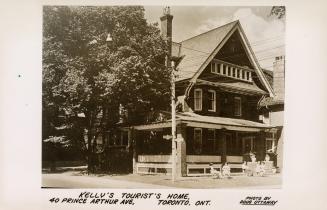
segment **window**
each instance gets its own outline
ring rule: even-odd
[[[211,63],[211,73],[216,73],[217,71],[217,64],[215,63]]]
[[[218,154],[219,150],[218,140],[216,138],[216,130],[214,129],[208,129],[207,132],[207,139],[206,146],[207,150],[209,153],[210,154],[216,154],[214,155]]]
[[[127,146],[128,144],[128,131],[124,130],[124,131],[122,130],[120,131],[114,132],[112,135],[111,141],[109,141],[109,145],[114,146]]]
[[[219,72],[217,73],[222,74],[223,73],[224,65],[222,64],[220,64]]]
[[[242,114],[241,99],[241,97],[235,97],[234,100],[234,115],[237,116],[241,116]]]
[[[229,67],[228,70],[228,76],[231,76],[231,72],[233,68],[234,67]]]
[[[266,151],[275,152],[276,150],[276,132],[270,132],[266,133]]]
[[[241,71],[242,79],[245,79],[245,72],[243,70]]]
[[[240,143],[239,139],[236,138],[235,134],[230,133],[226,133],[225,135],[226,141],[226,154],[229,155],[241,155],[241,151],[240,150],[241,148],[239,144]]]
[[[254,145],[254,137],[252,136],[246,136],[248,137],[243,137],[242,140],[243,142],[242,143],[243,153],[247,153],[252,152],[255,150]]]
[[[215,141],[215,129],[208,129],[208,141]]]
[[[246,72],[246,80],[250,81],[249,80],[250,76],[249,78],[250,75],[249,72]]]
[[[208,90],[208,100],[209,98],[208,107],[208,111],[216,112],[214,111],[216,111],[216,92],[213,90]]]
[[[121,134],[121,145],[126,146],[128,145],[128,131],[122,131]]]
[[[240,78],[240,69],[237,69],[237,78]]]
[[[235,68],[233,68],[232,75],[232,77],[235,77],[236,73],[235,73],[237,69]]]
[[[193,147],[195,154],[201,154],[202,150],[202,129],[200,128],[194,128],[194,142]]]
[[[200,89],[195,89],[194,94],[194,110],[199,111],[203,110],[202,109],[202,90]]]

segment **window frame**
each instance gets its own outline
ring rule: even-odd
[[[202,89],[198,88],[197,88],[195,89],[194,90],[194,110],[197,111],[202,111],[202,105],[203,93]],[[200,96],[199,100],[197,97],[196,99],[196,92],[200,92]],[[197,108],[196,103],[198,99],[200,103],[199,104],[200,107],[198,107]]]
[[[238,116],[238,117],[242,116],[242,98],[238,96],[235,96],[234,99],[234,116]],[[236,102],[237,100],[239,104],[238,108],[239,106],[239,110],[240,111],[236,112],[237,111],[236,108]]]
[[[216,129],[210,128],[208,128],[208,132],[207,136],[208,136],[207,140],[210,141],[216,141]],[[212,131],[213,131],[213,138],[209,138],[209,132]]]
[[[196,154],[198,155],[202,153],[203,139],[203,133],[202,128],[194,128],[193,139],[193,149],[195,153]],[[196,147],[196,131],[200,131],[200,144],[199,142],[200,147],[196,148],[195,145]],[[198,149],[199,149],[199,153],[195,150]]]
[[[211,73],[216,73],[216,63],[213,63],[212,61],[211,66]]]
[[[250,151],[254,151],[255,149],[255,136],[246,136],[242,138],[242,153],[246,152],[248,151],[245,151],[246,147],[245,149],[246,141],[250,141]]]
[[[213,100],[213,108],[212,106],[213,109],[208,108],[208,111],[212,112],[216,112],[216,91],[211,89],[210,90],[209,88],[208,93],[213,93],[213,99],[212,101],[211,99],[211,95],[207,94],[210,96],[208,98],[209,104],[212,103]]]
[[[272,132],[268,132],[270,135],[271,133],[271,136],[267,136],[267,133],[266,135],[266,151],[270,150],[274,151],[276,149],[277,145],[277,140],[276,135],[277,137],[277,132],[273,131]],[[268,144],[267,143],[270,142],[271,144],[271,148],[268,148]]]

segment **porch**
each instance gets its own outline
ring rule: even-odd
[[[175,156],[176,164],[176,172],[177,176],[205,176],[210,174],[210,170],[209,163],[212,163],[217,170],[221,170],[222,164],[228,162],[234,175],[242,173],[242,163],[250,160],[247,154],[251,152],[255,153],[258,161],[263,161],[266,154],[266,131],[272,128],[268,126],[260,123],[245,120],[216,117],[210,117],[191,114],[187,115],[178,115],[177,122],[177,127],[176,152]],[[172,166],[171,143],[171,139],[163,138],[171,134],[171,122],[167,121],[165,122],[160,122],[147,125],[135,126],[132,131],[133,149],[133,173],[144,174],[171,174]]]
[[[141,174],[171,174],[171,159],[172,159],[171,155],[139,155],[136,164],[136,173]],[[203,176],[210,175],[210,170],[209,163],[213,163],[214,168],[217,170],[221,170],[222,164],[221,160],[221,156],[209,155],[186,155],[186,176]],[[241,156],[226,156],[226,159],[230,166],[233,174],[237,174],[242,173],[242,169],[243,157]]]

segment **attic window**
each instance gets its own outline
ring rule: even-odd
[[[226,70],[227,66],[224,66],[223,69],[223,73],[221,74],[226,75]]]
[[[231,72],[233,68],[234,67],[229,67],[227,73],[228,76],[231,76]]]
[[[217,64],[216,63],[212,63],[211,66],[211,73],[217,73]]]
[[[216,74],[227,77],[230,77],[235,79],[244,81],[248,82],[252,82],[252,79],[251,74],[253,70],[246,67],[239,66],[228,62],[215,59],[214,59],[211,64],[211,73]]]

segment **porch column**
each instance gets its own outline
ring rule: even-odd
[[[221,161],[222,163],[226,162],[227,158],[226,157],[227,155],[226,146],[227,148],[226,137],[225,129],[222,129],[220,133],[221,145]]]
[[[133,161],[132,159],[133,163],[133,174],[136,174],[137,172],[137,147],[136,143],[137,135],[137,130],[132,129],[131,132],[131,136],[130,134],[132,143]]]
[[[177,126],[177,141],[176,154],[177,152],[176,159],[176,177],[180,177],[188,175],[187,174],[186,155],[186,126],[185,124],[181,124]]]
[[[263,161],[265,157],[266,149],[266,142],[265,133],[264,131],[260,131],[259,134],[257,141],[256,140],[257,146],[256,150],[257,154],[257,160]]]
[[[277,141],[277,162],[278,172],[282,172],[283,166],[283,128],[280,128],[277,133],[276,139]]]

